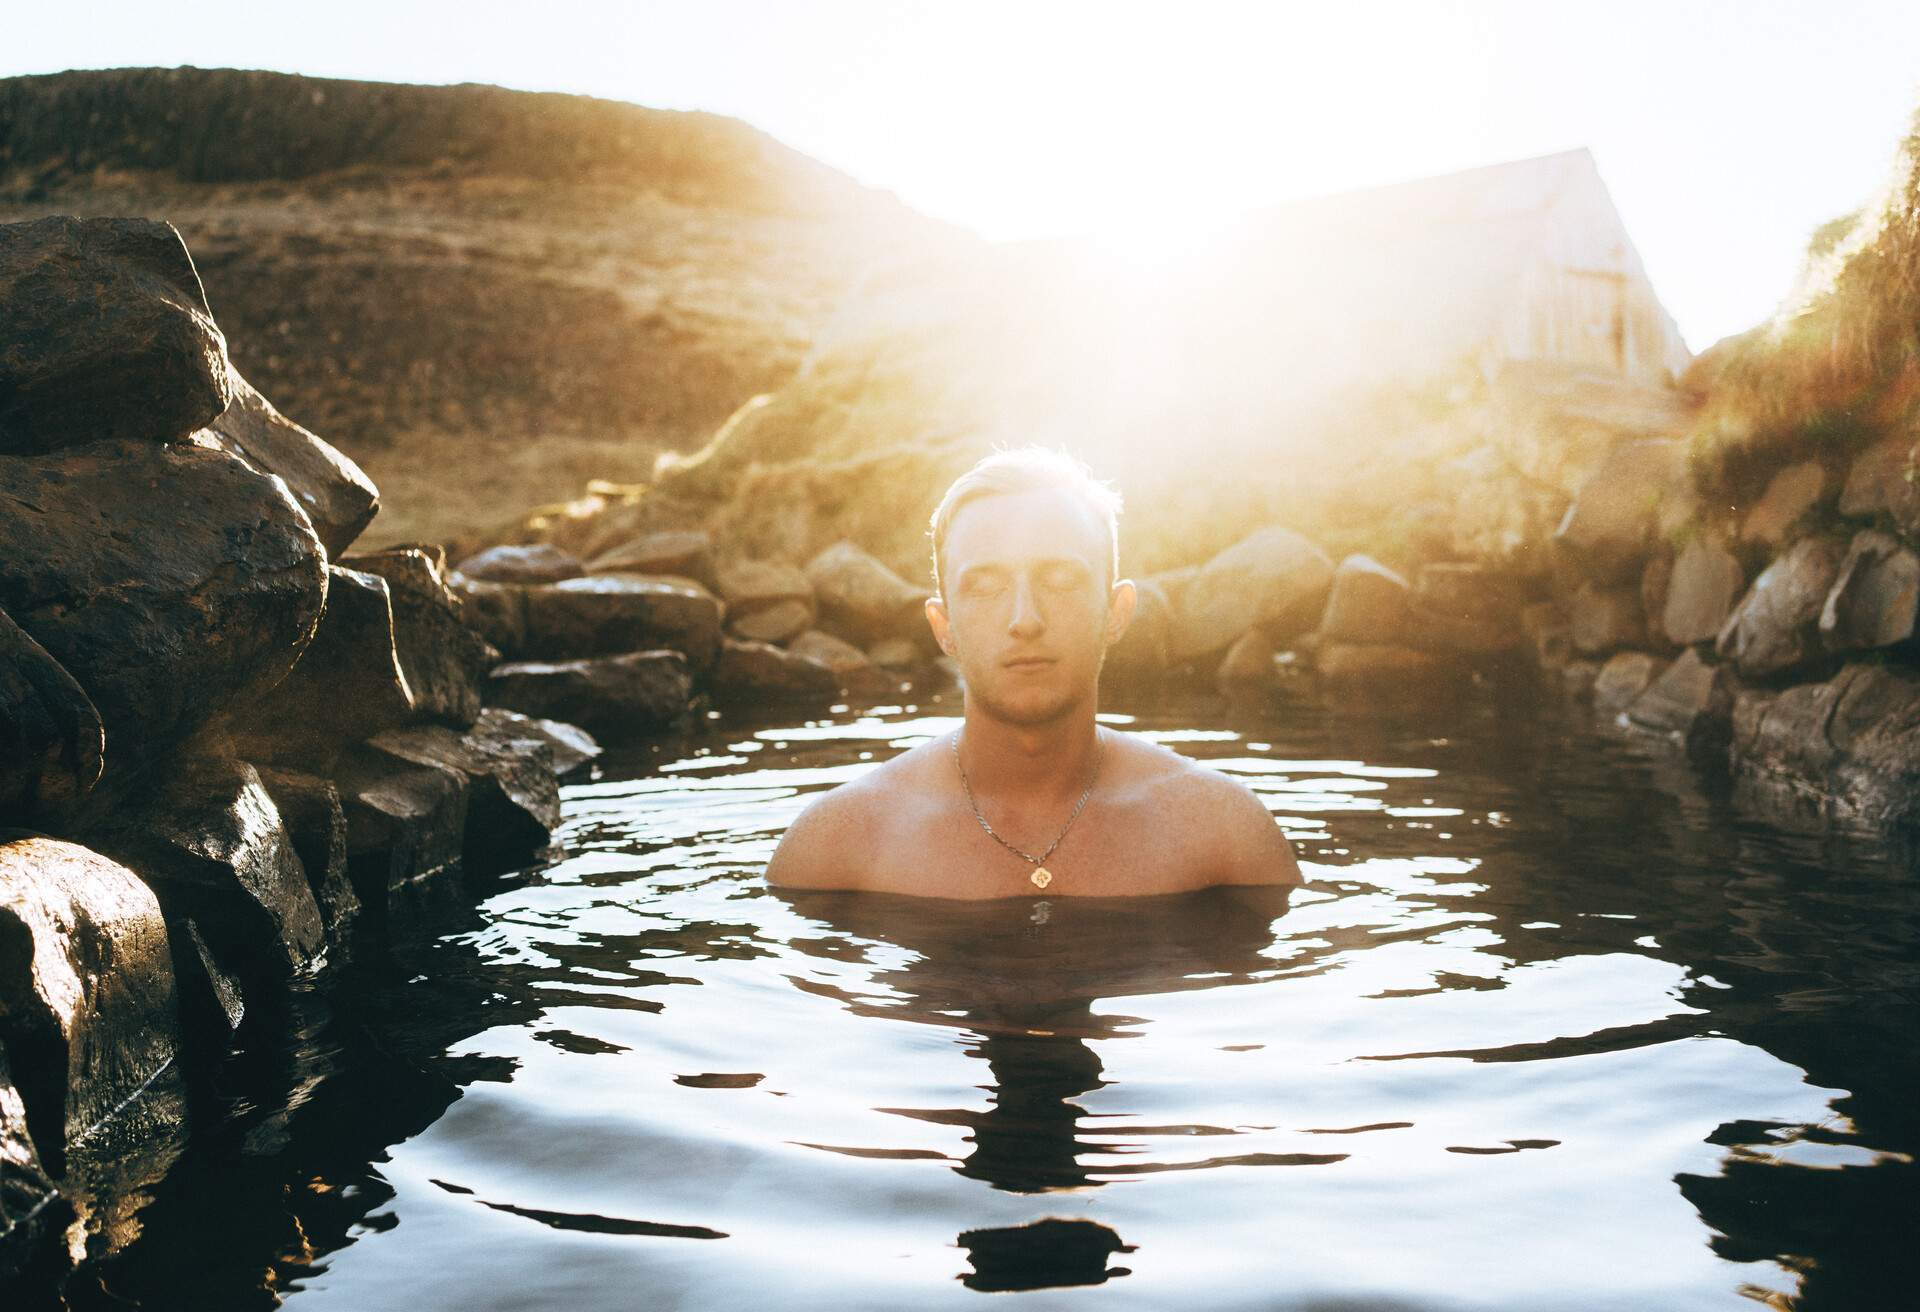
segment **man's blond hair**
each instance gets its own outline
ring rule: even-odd
[[[953,518],[964,505],[988,496],[1047,490],[1065,491],[1086,506],[1106,527],[1109,544],[1109,586],[1119,578],[1118,519],[1123,504],[1120,493],[1104,481],[1096,479],[1084,463],[1063,450],[1032,445],[993,451],[960,476],[947,490],[930,518],[934,590],[944,596],[942,556]]]

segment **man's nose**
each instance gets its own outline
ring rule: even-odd
[[[1008,622],[1007,630],[1010,636],[1025,638],[1035,636],[1043,630],[1045,625],[1032,584],[1024,576],[1015,580],[1012,608]]]

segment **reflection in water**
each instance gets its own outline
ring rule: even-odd
[[[1089,1221],[1049,1218],[1023,1226],[962,1231],[957,1243],[969,1253],[973,1270],[961,1278],[968,1288],[984,1292],[1003,1292],[1101,1284],[1132,1273],[1125,1267],[1107,1267],[1109,1255],[1136,1251],[1109,1228]]]
[[[962,1030],[970,1035],[965,1054],[987,1063],[986,1108],[882,1108],[877,1110],[933,1123],[966,1127],[972,1147],[959,1173],[1013,1193],[1035,1193],[1098,1186],[1101,1173],[1128,1172],[1127,1164],[1109,1160],[1089,1169],[1082,1158],[1122,1159],[1133,1146],[1088,1140],[1079,1134],[1086,1110],[1074,1100],[1106,1085],[1094,1042],[1139,1037],[1145,1022],[1138,1017],[1095,1013],[1096,1001],[1247,983],[1272,972],[1273,922],[1287,909],[1289,889],[1248,888],[1136,899],[1020,898],[981,903],[840,892],[780,891],[799,914],[854,939],[904,950],[905,964],[875,970],[869,988],[887,996],[884,1006],[834,986],[814,985],[857,1013]],[[834,942],[808,937],[802,947]]]

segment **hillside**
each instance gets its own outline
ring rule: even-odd
[[[369,541],[444,538],[578,489],[588,478],[643,479],[660,451],[697,448],[741,401],[784,384],[841,296],[872,264],[960,243],[962,238],[735,120],[579,97],[476,86],[402,86],[228,70],[137,69],[0,79],[0,222],[55,213],[145,215],[173,222],[188,242],[239,369],[280,408],[354,456],[383,488],[385,508]]]

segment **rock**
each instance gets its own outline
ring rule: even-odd
[[[1816,461],[1802,461],[1781,469],[1774,474],[1760,498],[1748,511],[1741,522],[1740,539],[1744,542],[1776,547],[1787,541],[1806,515],[1816,509],[1829,493],[1829,481],[1825,469]]]
[[[11,1282],[33,1263],[38,1253],[53,1250],[54,1237],[70,1225],[74,1214],[71,1205],[61,1196],[42,1163],[28,1127],[25,1104],[13,1081],[6,1049],[0,1045],[0,1283]]]
[[[1172,657],[1181,661],[1223,651],[1251,627],[1261,627],[1276,644],[1309,630],[1321,615],[1332,583],[1333,566],[1324,553],[1298,533],[1276,526],[1258,531],[1211,559],[1185,588],[1172,635]]]
[[[1709,665],[1696,648],[1688,647],[1626,709],[1627,720],[1642,729],[1680,736],[1693,756],[1716,756],[1725,750],[1730,736],[1735,687],[1726,666]]]
[[[693,691],[685,655],[676,651],[654,649],[617,656],[558,662],[516,662],[495,667],[488,682],[489,702],[537,718],[551,718],[583,726],[593,733],[623,736],[653,732],[668,726],[687,712]]]
[[[719,647],[723,614],[721,603],[704,589],[689,584],[631,575],[606,573],[527,589],[527,636],[522,649],[527,657],[549,659],[592,657],[666,648],[680,652],[691,670],[698,673],[710,666]]]
[[[1494,655],[1519,647],[1524,635],[1520,625],[1521,593],[1518,581],[1509,574],[1479,564],[1445,563],[1422,566],[1412,598],[1412,619],[1419,644],[1467,655]]]
[[[1442,690],[1460,680],[1464,673],[1458,663],[1440,654],[1404,645],[1339,643],[1321,644],[1315,656],[1315,671],[1323,682],[1338,687],[1398,691],[1414,694],[1430,689]]]
[[[236,974],[220,963],[190,917],[173,921],[168,927],[180,1007],[182,1040],[190,1060],[204,1066],[225,1054],[246,1015],[246,1000]]]
[[[1716,651],[1722,660],[1732,662],[1742,676],[1754,679],[1775,677],[1816,664],[1822,653],[1817,624],[1844,557],[1841,546],[1827,538],[1802,538],[1764,570],[1729,617],[1716,639]]]
[[[1894,434],[1878,441],[1855,459],[1839,496],[1837,511],[1846,516],[1865,517],[1886,513],[1902,527],[1911,530],[1919,520],[1920,498],[1908,473],[1912,468],[1916,443],[1910,434]]]
[[[1562,693],[1570,700],[1576,702],[1591,702],[1601,667],[1599,662],[1587,659],[1572,659],[1560,668]]]
[[[716,573],[718,594],[728,607],[729,614],[749,612],[757,608],[789,600],[812,601],[813,591],[805,573],[796,567],[782,562],[755,560],[735,560],[718,566]]]
[[[512,721],[497,716],[483,719],[463,735],[443,726],[420,726],[390,731],[370,739],[367,746],[403,762],[454,770],[467,778],[468,804],[462,855],[467,869],[500,870],[525,865],[547,848],[560,819],[559,793],[552,751],[543,735],[516,736]]]
[[[176,760],[139,800],[123,805],[90,840],[94,847],[133,869],[155,892],[170,925],[186,918],[193,920],[222,965],[238,974],[244,986],[275,985],[312,973],[323,964],[327,936],[314,894],[275,804],[252,764],[209,756]]]
[[[418,714],[462,729],[474,723],[482,704],[481,689],[489,670],[499,659],[499,653],[463,621],[461,600],[448,589],[443,561],[419,547],[401,547],[346,557],[342,564],[383,577],[388,584],[392,603],[395,653]]]
[[[1678,553],[1667,584],[1665,602],[1661,612],[1661,628],[1669,642],[1682,646],[1711,641],[1723,626],[1746,579],[1738,560],[1719,540],[1704,532],[1694,535]]]
[[[794,639],[787,647],[788,652],[817,661],[832,670],[841,687],[852,693],[864,696],[885,695],[898,690],[898,680],[877,667],[860,648],[822,631],[812,630]]]
[[[730,615],[727,626],[729,632],[744,640],[774,643],[787,642],[813,627],[816,617],[811,601],[791,599],[773,603],[742,615]]]
[[[387,753],[363,746],[344,753],[333,772],[347,820],[349,877],[362,904],[382,915],[390,913],[393,893],[455,868],[462,857],[466,837],[469,785],[465,774],[453,768],[405,762]]]
[[[329,961],[337,965],[351,954],[353,927],[361,907],[349,879],[347,831],[344,806],[336,785],[326,778],[296,770],[258,767],[261,782],[275,806],[316,901],[327,938]]]
[[[1223,688],[1240,688],[1263,687],[1272,683],[1275,677],[1274,661],[1275,653],[1274,645],[1260,629],[1252,629],[1238,638],[1229,649],[1216,671],[1216,683]]]
[[[0,835],[0,1030],[41,1159],[55,1175],[65,1173],[67,1149],[89,1137],[170,1066],[177,1053],[176,992],[167,931],[156,896],[133,872],[86,848],[40,835]]]
[[[477,580],[455,571],[448,580],[449,588],[461,600],[461,618],[487,642],[510,660],[524,655],[527,631],[527,591],[525,585]]]
[[[226,408],[232,395],[225,342],[211,316],[197,272],[176,230],[151,220],[50,218],[0,226],[0,361],[0,455],[36,454],[103,440],[162,442],[179,439],[205,426]]]
[[[1874,649],[1904,642],[1913,637],[1917,606],[1920,602],[1920,557],[1892,536],[1875,530],[1856,532],[1821,611],[1817,629],[1827,650],[1838,652]]]
[[[0,609],[0,824],[72,808],[89,794],[101,775],[105,742],[99,714],[74,678]]]
[[[282,484],[209,445],[118,442],[73,448],[58,459],[0,457],[0,606],[84,687],[100,715],[109,747],[106,770],[184,739],[215,715],[262,695],[280,682],[301,657],[323,611],[327,581],[324,550]]]
[[[865,654],[870,663],[886,671],[897,672],[910,672],[921,667],[923,659],[920,649],[913,643],[904,638],[881,639],[868,648]]]
[[[808,655],[781,649],[766,643],[740,641],[726,638],[710,675],[715,698],[730,702],[754,702],[780,700],[832,701],[840,695],[841,679],[831,667]]]
[[[1135,582],[1136,602],[1133,618],[1119,640],[1108,647],[1103,670],[1121,677],[1148,676],[1164,673],[1168,665],[1173,619],[1172,607],[1163,588],[1150,578]]]
[[[1582,485],[1555,533],[1555,546],[1575,562],[1587,579],[1602,586],[1636,581],[1645,563],[1662,501],[1683,492],[1684,455],[1681,443],[1668,439],[1649,439],[1622,443],[1609,453],[1596,471]]]
[[[1592,685],[1591,698],[1595,711],[1603,716],[1612,717],[1623,711],[1643,693],[1662,671],[1663,663],[1658,657],[1642,652],[1617,652],[1601,666]]]
[[[701,530],[665,530],[647,534],[592,559],[587,567],[589,573],[623,573],[683,576],[710,586],[714,583],[713,544],[710,535]]]
[[[1796,685],[1775,694],[1742,690],[1736,701],[1730,762],[1739,778],[1797,798],[1822,814],[1858,818],[1879,826],[1911,828],[1920,823],[1920,681],[1912,673],[1880,665],[1846,665],[1829,681]]]
[[[805,566],[805,575],[813,589],[820,616],[828,629],[859,642],[872,642],[889,636],[923,640],[928,628],[924,607],[929,591],[903,580],[883,563],[844,539],[819,553]]]
[[[1376,643],[1403,643],[1412,637],[1412,590],[1406,579],[1368,556],[1356,554],[1345,557],[1334,570],[1325,609],[1318,630],[1321,642]]]
[[[1559,605],[1551,601],[1531,604],[1523,608],[1520,617],[1520,627],[1524,640],[1538,666],[1547,670],[1558,670],[1565,666],[1572,657],[1571,625]]]
[[[303,427],[284,417],[236,371],[231,374],[233,402],[207,426],[223,447],[266,474],[280,477],[307,516],[330,559],[345,551],[373,519],[379,507],[379,491],[355,462]]]
[[[416,713],[413,694],[399,663],[389,585],[381,576],[339,566],[330,566],[327,604],[312,640],[290,676],[240,717],[241,751],[254,759],[306,764],[324,769],[343,746],[412,721]]]
[[[504,545],[488,548],[460,562],[455,568],[456,574],[472,580],[510,584],[537,584],[558,582],[582,576],[588,571],[577,557],[550,544],[538,543],[527,545]]]
[[[1620,649],[1641,646],[1645,640],[1645,628],[1641,605],[1641,594],[1638,585],[1603,587],[1587,584],[1569,600],[1570,643],[1575,651],[1588,656],[1605,655]]]
[[[590,734],[577,726],[553,720],[533,718],[501,707],[491,706],[484,709],[473,730],[474,734],[499,739],[533,739],[545,743],[551,754],[555,776],[564,778],[587,766],[603,754],[599,745]]]
[[[1641,576],[1640,587],[1642,614],[1645,619],[1649,647],[1660,648],[1669,646],[1662,622],[1676,557],[1668,550],[1656,550],[1649,558]]]

